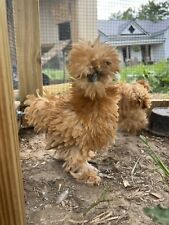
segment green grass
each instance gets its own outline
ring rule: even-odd
[[[162,62],[151,65],[146,65],[140,64],[135,66],[125,67],[121,70],[120,74],[121,76],[121,80],[123,81],[127,81],[128,79],[128,77],[133,76],[133,79],[136,75],[136,77],[144,75],[148,70],[151,74],[151,72],[156,72],[154,73],[158,75],[165,73],[163,72],[168,73],[168,77],[169,75],[169,63],[165,62]],[[53,80],[64,79],[64,71],[62,70],[48,69],[44,69],[43,72],[49,76],[49,78]]]
[[[43,70],[43,71],[47,76],[48,74],[48,77],[52,80],[63,80],[64,78],[64,71],[62,70],[46,69]]]
[[[140,64],[135,66],[127,67],[122,68],[121,72],[120,73],[121,80],[124,81],[130,82],[141,79],[146,79],[149,83],[151,87],[151,91],[154,93],[169,93],[169,62],[163,62],[156,63],[152,65],[146,65]],[[64,80],[64,70],[58,70],[47,68],[43,70],[44,73],[48,75],[48,77],[52,80]],[[65,77],[66,81],[68,78],[68,72],[66,72]]]
[[[133,75],[133,76],[137,76],[145,74],[146,71],[153,72],[158,75],[159,73],[159,75],[165,73],[167,73],[167,71],[169,76],[169,63],[169,62],[165,62],[164,61],[150,65],[146,65],[140,64],[135,66],[125,67],[122,69],[120,75],[121,73],[121,80],[124,81],[128,80],[128,76]]]
[[[153,221],[162,225],[169,225],[169,206],[168,208],[164,208],[159,205],[156,206],[152,208],[147,208],[149,207],[144,208],[144,210],[145,214],[151,218],[152,218]]]
[[[140,138],[145,145],[146,149],[145,147],[145,150],[152,159],[157,167],[161,169],[162,172],[164,177],[168,179],[169,179],[169,167],[166,165],[165,164],[155,152],[153,149],[153,148],[150,144],[148,140],[145,136],[141,135],[140,134]]]
[[[151,87],[151,91],[154,93],[169,93],[169,62],[163,62],[165,61],[157,63],[150,65],[144,65],[142,64],[134,66],[129,67],[125,67],[122,69],[120,74],[122,82],[123,81],[130,82],[135,81],[140,79],[144,79],[148,81]]]
[[[168,165],[165,164],[160,158],[154,150],[152,145],[149,142],[147,137],[140,135],[140,138],[145,145],[145,150],[148,155],[149,155],[154,162],[156,166],[156,167],[160,169],[160,173],[162,176],[167,185],[169,185],[168,183],[169,175],[169,169]],[[158,222],[160,224],[165,225],[169,225],[169,207],[167,208],[163,208],[159,205],[152,208],[150,208],[148,207],[144,208],[144,213],[148,216],[153,219],[154,222]],[[161,173],[162,171],[162,175]]]

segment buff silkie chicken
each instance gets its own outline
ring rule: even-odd
[[[97,40],[93,43],[87,42],[81,42],[74,44],[71,51],[70,50],[68,69],[70,75],[73,80],[69,94],[64,96],[42,97],[29,96],[25,103],[29,106],[25,110],[27,120],[29,125],[33,125],[38,132],[45,132],[47,144],[45,149],[55,149],[59,158],[64,160],[63,168],[79,181],[91,184],[99,184],[101,179],[99,176],[98,170],[88,163],[91,158],[95,156],[96,152],[103,150],[114,143],[115,135],[118,119],[118,102],[120,97],[118,91],[118,87],[112,83],[112,79],[119,70],[119,65],[120,63],[117,51],[112,47]]]
[[[123,83],[119,84],[119,91],[121,95],[121,98],[119,102],[119,120],[118,124],[119,130],[123,131],[128,132],[135,135],[140,131],[146,127],[148,123],[147,113],[146,113],[148,108],[149,109],[151,105],[151,97],[149,93],[150,88],[149,83],[143,80],[139,80],[133,83]]]

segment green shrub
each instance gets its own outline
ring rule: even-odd
[[[128,67],[123,68],[121,72],[121,80],[124,81],[131,82],[140,79],[144,79],[148,80],[151,86],[152,90],[152,92],[157,93],[157,92],[162,93],[164,93],[169,92],[169,63],[165,62],[161,62],[151,65],[145,65],[141,64],[139,65]]]
[[[48,69],[44,69],[43,72],[52,80],[63,80],[64,78],[64,71],[62,70]]]

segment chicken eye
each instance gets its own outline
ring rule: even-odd
[[[106,63],[105,61],[106,65],[111,65],[112,64],[111,61],[106,61]]]

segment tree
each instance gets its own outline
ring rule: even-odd
[[[123,15],[124,14],[120,11],[119,11],[115,13],[113,13],[111,14],[110,19],[115,20],[122,19]]]
[[[111,15],[110,19],[137,19],[144,19],[154,21],[156,22],[157,21],[165,19],[169,16],[169,1],[160,2],[158,3],[154,3],[156,2],[152,0],[148,0],[150,1],[146,4],[145,5],[141,5],[140,9],[138,9],[138,11],[133,10],[130,6],[126,11],[122,12],[120,11],[117,13],[115,13]]]
[[[136,13],[136,11],[129,7],[126,11],[123,12],[119,11],[116,13],[111,14],[111,18],[109,19],[123,19],[128,20],[135,19]]]
[[[168,16],[169,16],[169,3],[168,1],[157,3],[156,3],[152,0],[147,3],[149,4],[143,5],[142,5],[138,12],[138,18],[141,19],[147,19],[153,21],[157,22],[156,21],[164,19]]]
[[[127,20],[135,19],[136,15],[136,11],[131,8],[128,8],[127,10],[123,12],[123,19],[129,19]]]

